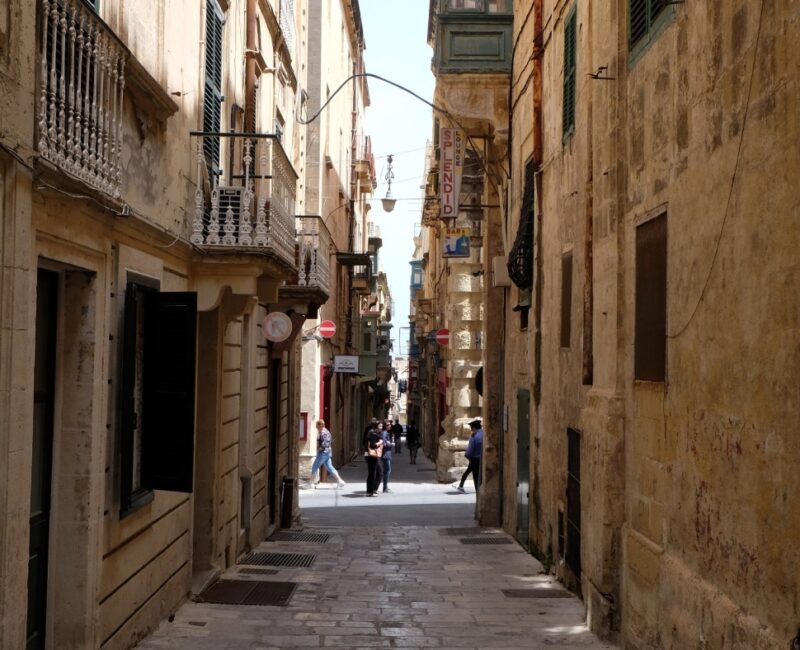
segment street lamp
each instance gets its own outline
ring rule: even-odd
[[[387,170],[385,175],[385,179],[387,183],[387,191],[386,195],[382,200],[382,206],[384,211],[388,213],[393,211],[395,207],[396,201],[391,194],[391,184],[394,174],[392,169],[393,155],[389,155],[387,161]]]

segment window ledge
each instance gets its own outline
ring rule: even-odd
[[[144,109],[160,121],[164,122],[179,110],[179,106],[135,57],[130,55],[127,63],[126,86],[133,99],[136,106]]]

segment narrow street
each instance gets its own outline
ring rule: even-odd
[[[417,465],[410,465],[407,452],[395,459],[389,493],[372,499],[365,498],[365,465],[360,458],[340,471],[348,486],[338,489],[331,483],[301,489],[302,531],[319,537],[314,541],[300,541],[299,530],[283,531],[254,550],[259,553],[303,555],[308,567],[251,566],[243,563],[224,573],[222,581],[249,581],[296,584],[285,606],[224,605],[205,602],[188,602],[138,646],[141,650],[164,648],[190,648],[198,650],[335,647],[346,648],[612,648],[589,633],[583,622],[583,604],[545,574],[540,564],[502,531],[477,528],[473,520],[474,488],[470,478],[464,495],[451,486],[435,483],[433,465],[420,455]]]

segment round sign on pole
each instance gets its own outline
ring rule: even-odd
[[[442,328],[436,331],[436,342],[440,345],[448,345],[450,341],[450,333],[448,328]]]
[[[274,342],[281,342],[286,340],[291,334],[293,327],[291,318],[282,312],[274,312],[266,315],[262,322],[262,333],[265,339]]]
[[[320,324],[319,329],[319,333],[321,337],[326,338],[330,338],[334,336],[336,332],[336,326],[334,322],[329,320],[325,320]]]

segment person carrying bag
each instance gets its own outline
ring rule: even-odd
[[[378,487],[378,482],[377,467],[383,452],[383,441],[381,435],[374,428],[369,430],[365,440],[366,453],[365,457],[368,471],[366,487],[367,496],[374,497]]]

